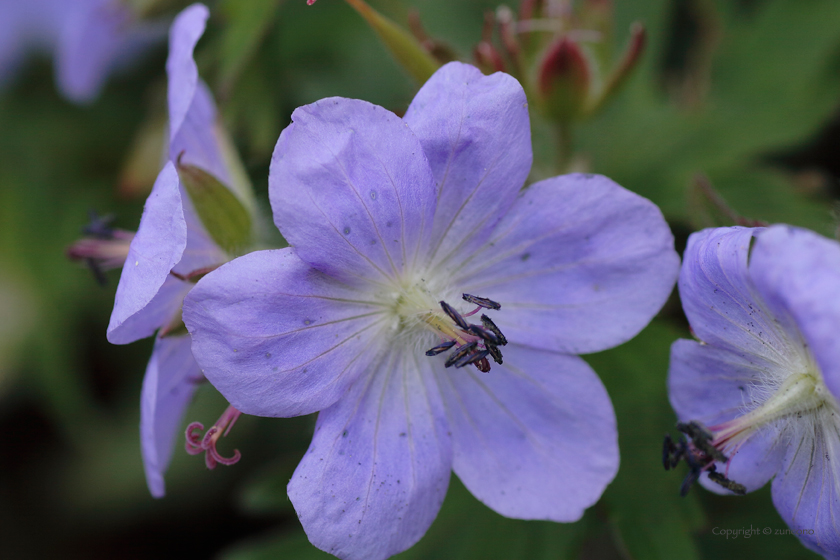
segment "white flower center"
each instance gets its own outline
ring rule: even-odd
[[[483,310],[499,310],[500,304],[486,298],[461,293],[459,298],[476,307],[473,311],[461,313],[438,295],[445,293],[451,296],[451,290],[435,289],[423,278],[400,282],[391,290],[384,290],[377,295],[391,319],[392,343],[416,346],[415,351],[425,350],[426,356],[431,357],[453,349],[444,364],[447,368],[453,366],[458,368],[473,364],[482,372],[490,371],[489,358],[501,365],[503,356],[498,346],[503,346],[508,342],[493,321],[485,313],[480,316],[480,324],[472,324],[465,319]]]
[[[804,413],[812,413],[826,405],[837,409],[837,403],[825,385],[819,371],[791,375],[777,388],[773,394],[760,405],[743,415],[723,424],[711,428],[714,433],[713,445],[722,451],[735,450],[760,428],[774,421],[795,415],[799,417]]]

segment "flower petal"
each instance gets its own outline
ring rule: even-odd
[[[195,165],[210,173],[225,185],[231,186],[231,177],[220,149],[216,126],[216,107],[209,89],[198,77],[198,71],[193,55],[194,48],[204,32],[209,12],[203,4],[194,4],[177,15],[170,32],[170,52],[167,61],[169,115],[170,119],[170,135],[169,158],[173,161],[181,161],[186,164]]]
[[[381,281],[395,276],[405,268],[413,265],[430,234],[435,203],[434,180],[419,142],[405,124],[394,114],[380,107],[358,100],[330,98],[297,109],[292,115],[293,123],[282,132],[274,152],[269,179],[269,191],[275,223],[302,259],[323,272],[344,280],[363,278]]]
[[[527,178],[532,162],[530,127],[526,96],[520,84],[511,76],[501,73],[485,76],[475,67],[454,61],[440,68],[420,90],[403,118],[420,140],[437,183],[438,201],[432,237],[433,263],[451,260],[471,253],[485,240],[493,227],[510,206]]]
[[[384,356],[367,376],[358,379],[345,396],[334,405],[320,413],[312,444],[288,484],[288,493],[309,538],[314,545],[342,559],[380,560],[407,549],[423,536],[437,514],[443,501],[449,483],[452,451],[444,414],[429,362],[396,350]]]
[[[123,268],[107,333],[108,340],[115,344],[123,344],[151,336],[155,330],[168,322],[181,304],[181,299],[191,286],[172,277],[170,272],[180,260],[187,244],[187,227],[185,223],[178,177],[171,161],[161,171],[147,200],[138,230],[131,243],[126,263]]]
[[[747,492],[751,492],[764,486],[781,468],[787,446],[779,444],[779,430],[774,426],[768,426],[751,436],[735,453],[731,455],[729,465],[720,462],[716,463],[717,472],[721,473],[731,480],[744,486]],[[729,495],[735,494],[708,478],[708,473],[704,472],[699,481],[706,489],[718,494]]]
[[[837,296],[840,283],[840,244],[809,231],[779,224],[756,235],[756,242],[751,256],[750,270],[754,283],[776,315],[782,317],[792,317],[814,357],[822,373],[826,385],[836,398],[840,400],[840,346],[837,342],[837,337],[840,332],[840,300]]]
[[[695,335],[704,342],[719,348],[726,348],[750,362],[758,357],[777,363],[784,371],[805,371],[805,360],[796,327],[784,317],[773,315],[756,289],[748,269],[749,251],[753,236],[762,229],[733,227],[702,230],[690,236],[684,256],[679,286],[682,305]]]
[[[840,435],[834,422],[816,423],[810,425],[805,433],[798,433],[787,442],[788,451],[781,469],[772,484],[773,503],[792,531],[797,532],[804,545],[828,558],[840,558],[840,467]]]
[[[456,371],[440,369],[437,377],[448,411],[454,447],[453,469],[465,485],[478,499],[496,511],[508,517],[569,522],[579,519],[585,510],[596,502],[617,472],[619,459],[615,416],[606,390],[590,367],[580,358],[508,344],[504,349],[504,366],[493,365],[489,373],[481,374],[469,366]]]
[[[673,287],[679,269],[679,258],[673,247],[673,237],[658,208],[649,201],[624,189],[604,176],[573,174],[540,181],[525,191],[498,225],[489,243],[480,251],[462,263],[452,283],[467,292],[495,300],[503,305],[496,322],[510,341],[567,353],[595,352],[617,345],[635,336],[662,307]]]
[[[681,421],[698,420],[708,427],[725,422],[743,414],[757,403],[763,401],[766,396],[752,393],[766,386],[766,381],[788,377],[789,371],[776,363],[754,355],[743,355],[724,349],[690,340],[676,340],[672,346],[668,381],[670,401]]]
[[[193,352],[204,374],[234,407],[247,414],[278,417],[296,416],[321,410],[336,402],[361,372],[366,370],[380,349],[383,318],[381,305],[364,300],[366,294],[352,289],[313,269],[299,259],[291,249],[253,252],[228,263],[201,279],[184,301],[183,318],[193,339]]]
[[[183,335],[156,339],[154,349],[145,374],[141,395],[141,418],[140,427],[142,456],[149,490],[155,498],[163,497],[165,492],[163,476],[171,460],[177,436],[183,433],[182,423],[184,414],[200,381],[203,377],[190,349],[190,337]]]

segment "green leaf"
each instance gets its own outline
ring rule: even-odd
[[[806,227],[829,237],[833,237],[834,223],[824,201],[803,196],[794,186],[793,177],[776,170],[754,166],[733,168],[711,169],[708,174],[713,186],[725,200],[728,206],[744,217],[765,221],[769,223],[785,223]],[[733,225],[729,223],[721,225]]]
[[[250,244],[252,236],[252,216],[238,198],[224,185],[213,176],[197,167],[178,163],[179,175],[200,219],[214,241],[223,249],[233,255],[237,254]]]
[[[771,558],[775,560],[818,560],[820,556],[806,549],[796,536],[786,533],[790,529],[781,518],[773,505],[771,495],[771,485],[767,484],[764,488],[741,497],[721,496],[706,492],[701,495],[709,513],[710,523],[697,540],[705,558]],[[737,531],[744,530],[741,535],[726,539],[725,530]]]
[[[274,22],[279,7],[283,0],[250,0],[246,2],[239,0],[223,0],[218,7],[227,21],[221,41],[219,85],[222,92],[229,92],[242,70],[250,60]]]
[[[244,481],[237,497],[237,505],[243,510],[255,515],[289,514],[295,512],[287,494],[287,485],[300,458],[299,454],[291,453],[280,460],[271,462],[262,467]]]
[[[287,532],[275,534],[260,538],[247,540],[219,554],[219,560],[276,560],[282,558],[298,560],[335,560],[335,556],[322,551],[311,545],[303,531]]]
[[[441,65],[434,59],[410,33],[372,8],[362,0],[345,0],[352,7],[363,17],[396,59],[399,64],[420,84],[424,84]]]
[[[675,419],[667,398],[666,385],[670,345],[680,334],[663,323],[654,322],[637,337],[618,348],[586,358],[602,378],[610,394],[616,411],[622,465],[615,480],[606,490],[603,500],[621,546],[633,560],[696,559],[700,556],[690,532],[704,525],[704,516],[696,500],[701,488],[697,487],[685,498],[680,498],[679,489],[682,479],[679,472],[665,472],[661,462],[662,436],[673,427]]]
[[[456,558],[466,560],[503,560],[525,558],[532,560],[557,560],[577,558],[589,521],[587,517],[576,523],[567,524],[542,521],[526,521],[506,518],[493,511],[473,497],[457,477],[453,476],[447,496],[441,511],[424,538],[412,548],[396,556],[394,560],[417,560],[431,558]]]
[[[770,153],[779,153],[807,140],[829,119],[836,106],[840,85],[833,68],[840,39],[840,4],[827,0],[813,0],[806,9],[793,0],[769,0],[754,7],[751,17],[721,8],[721,40],[708,77],[708,96],[696,106],[682,107],[666,97],[656,63],[661,61],[665,47],[661,22],[669,7],[658,0],[645,6],[616,5],[617,12],[624,18],[639,18],[649,27],[651,42],[640,68],[614,100],[594,120],[578,130],[579,147],[589,157],[594,171],[606,174],[624,186],[653,200],[670,219],[687,219],[686,189],[696,172],[710,174],[715,170],[753,170]],[[785,222],[786,205],[779,205],[775,213]],[[658,15],[649,11],[657,5]]]

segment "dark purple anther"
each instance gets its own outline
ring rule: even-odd
[[[464,293],[461,297],[466,301],[472,303],[480,307],[495,310],[502,308],[500,304],[490,299],[472,295]]]
[[[474,341],[457,348],[455,352],[448,357],[444,365],[447,368],[452,366],[462,359],[464,357],[472,353],[472,352],[477,346],[477,341]]]
[[[457,324],[459,328],[466,330],[469,326],[465,319],[453,308],[449,304],[444,301],[439,301],[440,304],[443,310],[451,320]]]
[[[427,356],[434,356],[439,354],[451,348],[456,344],[455,341],[446,341],[426,351],[425,354]]]

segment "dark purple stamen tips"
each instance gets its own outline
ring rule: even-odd
[[[497,345],[503,346],[507,344],[507,340],[500,330],[492,320],[487,316],[483,314],[481,318],[482,323],[486,329],[493,333],[497,337],[499,341]]]
[[[497,310],[501,308],[500,304],[490,299],[472,295],[464,293],[461,297],[466,301],[472,303],[480,307],[488,309]]]
[[[716,461],[725,462],[729,459],[719,450],[711,444],[713,436],[703,425],[696,421],[692,421],[687,423],[677,423],[677,429],[684,434],[689,437],[694,446],[703,453],[711,457]]]
[[[477,346],[477,341],[474,341],[459,347],[448,357],[444,365],[448,368],[456,364],[460,360],[466,356],[470,355]]]
[[[693,421],[686,423],[677,423],[677,429],[683,434],[677,442],[673,441],[670,434],[666,434],[663,443],[662,460],[665,470],[673,469],[683,459],[690,469],[681,485],[680,496],[686,496],[690,488],[699,478],[703,472],[707,472],[709,479],[734,493],[741,495],[746,494],[746,489],[743,485],[733,481],[717,471],[715,463],[720,462],[726,463],[729,459],[718,449],[712,445],[713,436],[700,422]]]
[[[481,327],[477,325],[469,325],[467,332],[479,337],[485,341],[491,344],[495,345],[499,345],[501,342],[498,336],[493,332]]]
[[[439,354],[453,347],[457,343],[454,341],[447,341],[440,344],[426,351],[425,354],[427,356],[434,356]]]
[[[455,368],[461,368],[466,366],[477,362],[486,358],[489,353],[487,349],[464,356],[453,364]]]
[[[719,485],[739,495],[746,495],[746,490],[745,486],[734,481],[719,473],[714,468],[710,468],[708,474],[708,478]]]
[[[444,301],[439,301],[440,304],[443,310],[452,321],[460,328],[465,330],[468,329],[469,325],[465,319],[453,308],[449,304]]]
[[[482,309],[499,309],[502,305],[489,299],[463,293],[463,299],[478,306],[475,310],[465,314],[461,314],[450,305],[444,301],[439,302],[443,311],[461,332],[448,326],[436,327],[438,331],[447,340],[426,351],[426,356],[434,356],[442,353],[454,346],[458,345],[445,361],[445,367],[452,367],[461,368],[467,365],[474,365],[480,372],[490,372],[490,366],[489,355],[498,364],[502,364],[502,354],[499,347],[507,344],[507,340],[493,321],[485,315],[480,316],[483,326],[476,324],[469,324],[465,318],[477,313]]]
[[[486,347],[490,355],[497,364],[502,365],[503,363],[502,358],[502,354],[498,347],[492,344],[487,344]]]
[[[675,444],[670,435],[667,432],[664,437],[662,455],[662,460],[664,468],[667,471],[675,467],[684,451],[679,444]],[[684,445],[683,441],[678,442]]]

